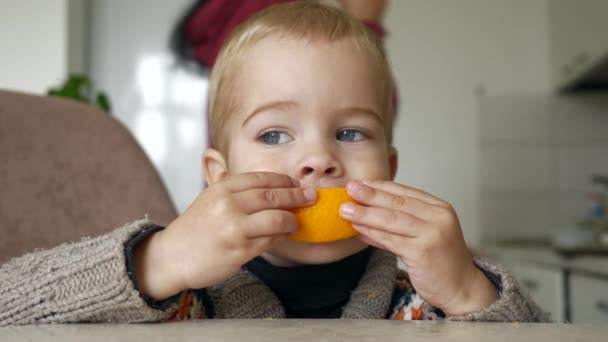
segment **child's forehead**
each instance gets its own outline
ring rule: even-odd
[[[265,51],[271,52],[284,51],[304,50],[309,51],[327,51],[328,49],[340,51],[343,50],[349,51],[352,53],[365,53],[365,49],[360,49],[359,46],[352,37],[344,37],[339,39],[333,40],[318,37],[302,36],[289,36],[276,33],[264,37],[248,45],[244,45],[241,50],[243,54],[248,54],[259,53]],[[353,51],[353,47],[357,47],[357,51]]]
[[[371,94],[379,96],[378,91],[381,79],[369,57],[363,54],[353,54],[351,49],[345,49],[340,45],[334,45],[324,48],[316,44],[310,44],[304,45],[299,42],[281,42],[275,41],[260,42],[243,61],[236,76],[235,86],[239,92],[262,94],[272,97],[276,95],[289,96],[305,95],[318,97],[332,94],[336,96],[347,94],[360,97],[364,100]]]
[[[270,37],[254,45],[243,60],[238,72],[234,74],[235,81],[233,91],[241,111],[247,111],[271,103],[290,103],[292,108],[295,104],[301,107],[332,110],[338,107],[371,107],[378,112],[382,112],[382,95],[380,91],[380,77],[371,67],[372,63],[366,54],[353,54],[353,41],[317,42],[308,40],[279,37]]]
[[[371,53],[359,48],[355,42],[350,39],[344,39],[333,41],[312,40],[308,38],[298,38],[274,36],[269,36],[257,42],[245,50],[234,67],[236,71],[232,76],[242,80],[252,77],[257,79],[254,81],[265,83],[274,78],[297,82],[309,75],[317,75],[319,83],[323,81],[324,76],[348,78],[358,78],[360,82],[373,82],[381,79],[379,71]]]

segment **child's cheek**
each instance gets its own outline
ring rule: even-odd
[[[289,167],[285,165],[286,161],[281,158],[260,155],[243,155],[240,159],[232,161],[232,167],[230,167],[231,171],[235,174],[249,172],[271,172],[284,174],[288,174]]]
[[[390,167],[388,159],[388,156],[378,151],[368,151],[370,152],[360,154],[355,158],[350,158],[345,162],[346,170],[350,174],[352,179],[366,180],[367,179],[390,179]]]

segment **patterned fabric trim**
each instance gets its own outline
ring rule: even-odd
[[[176,321],[189,320],[204,319],[208,318],[205,311],[203,301],[204,294],[203,291],[195,290],[188,290],[179,295],[178,301],[178,306],[176,311],[166,320],[169,321]]]
[[[425,320],[425,304],[421,297],[417,294],[415,290],[411,285],[409,278],[406,272],[402,270],[400,270],[397,275],[396,284],[391,303],[392,310],[389,314],[389,319],[396,320]]]

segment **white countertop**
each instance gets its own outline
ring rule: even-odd
[[[608,333],[608,328],[594,325],[536,324],[459,322],[363,320],[200,320],[171,323],[133,324],[82,324],[60,325],[37,325],[0,328],[0,341],[47,341],[51,342],[82,341],[102,342],[117,341],[137,342],[176,341],[184,342],[193,341],[245,341],[249,342],[260,341],[380,341],[384,342],[395,341],[490,341],[494,342],[511,341],[596,341],[605,340]]]
[[[543,265],[564,268],[574,271],[590,273],[601,276],[608,276],[608,256],[579,255],[568,257],[564,256],[555,252],[548,246],[538,246],[524,245],[520,246],[510,245],[505,246],[501,245],[492,245],[483,249],[482,252],[497,260],[505,258],[535,263]]]

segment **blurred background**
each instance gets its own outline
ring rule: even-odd
[[[400,102],[394,142],[401,155],[397,181],[428,191],[450,202],[458,212],[468,244],[508,265],[537,301],[557,319],[578,322],[608,321],[608,227],[605,214],[608,179],[608,15],[608,0],[393,0],[388,3],[383,23],[387,33],[385,42],[396,80]],[[178,21],[193,4],[192,0],[33,0],[0,1],[0,88],[42,94],[65,81],[70,73],[86,74],[112,101],[112,115],[129,128],[159,172],[178,211],[182,213],[203,188],[201,157],[207,142],[205,115],[208,74],[203,67],[179,62],[169,48],[169,39]]]

